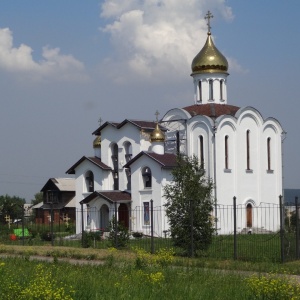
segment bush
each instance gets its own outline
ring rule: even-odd
[[[55,238],[55,234],[47,231],[45,232],[40,233],[40,236],[41,240],[46,241],[52,241],[52,236],[54,240]]]
[[[141,232],[132,232],[132,236],[135,238],[142,238],[143,237],[143,233]]]
[[[128,245],[129,239],[130,234],[129,233],[128,228],[123,225],[123,223],[121,223],[117,222],[117,228],[115,228],[115,218],[112,218],[111,222],[110,220],[109,231],[109,236],[108,238],[111,243],[112,247],[119,248],[125,247]]]

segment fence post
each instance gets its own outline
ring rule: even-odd
[[[190,257],[194,257],[194,230],[193,226],[194,218],[194,209],[193,205],[194,203],[192,199],[190,201],[190,228],[191,238],[191,242]]]
[[[284,254],[284,217],[283,210],[282,195],[279,196],[280,215],[280,235],[281,253],[281,261],[283,264],[285,259]]]
[[[299,220],[298,203],[298,198],[296,195],[295,199],[296,215],[296,234],[295,232],[296,236],[296,258],[298,261],[299,257]]]
[[[237,260],[237,240],[236,223],[236,218],[237,220],[236,213],[236,198],[234,195],[233,199],[233,203],[234,217],[234,260]]]
[[[153,201],[151,198],[150,203],[150,216],[151,232],[151,254],[154,254],[154,231],[153,216]]]
[[[84,245],[84,218],[83,207],[83,203],[81,203],[81,226],[82,238],[81,236],[82,248]]]
[[[115,244],[115,248],[118,248],[118,228],[117,213],[117,202],[114,202],[115,218],[114,227],[115,231],[114,229],[115,234],[114,239]]]

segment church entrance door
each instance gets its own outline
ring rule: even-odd
[[[246,209],[247,222],[247,226],[248,228],[252,228],[252,206],[249,202],[249,204],[247,204]]]

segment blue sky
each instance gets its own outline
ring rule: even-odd
[[[300,161],[298,157],[300,142],[297,122],[300,108],[298,85],[300,43],[299,38],[300,20],[299,16],[300,4],[298,0],[268,2],[259,0],[248,1],[232,0],[186,0],[109,0],[103,1],[55,0],[51,1],[27,0],[0,0],[0,88],[1,92],[0,129],[0,193],[23,197],[29,202],[49,178],[65,176],[65,171],[84,155],[93,155],[92,142],[94,137],[90,134],[97,128],[100,116],[104,121],[121,121],[126,118],[154,120],[156,110],[160,110],[161,116],[169,109],[193,104],[193,86],[190,67],[191,61],[201,48],[206,38],[205,13],[209,10],[215,15],[211,22],[213,38],[218,48],[229,60],[228,103],[239,106],[253,106],[261,112],[264,118],[271,117],[278,119],[287,133],[287,137],[284,143],[284,185],[288,188],[299,188],[299,173]]]

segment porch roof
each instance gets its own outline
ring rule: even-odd
[[[131,195],[129,192],[117,190],[109,190],[107,191],[95,191],[80,202],[80,204],[86,204],[98,197],[104,198],[105,199],[111,202],[131,202]]]

